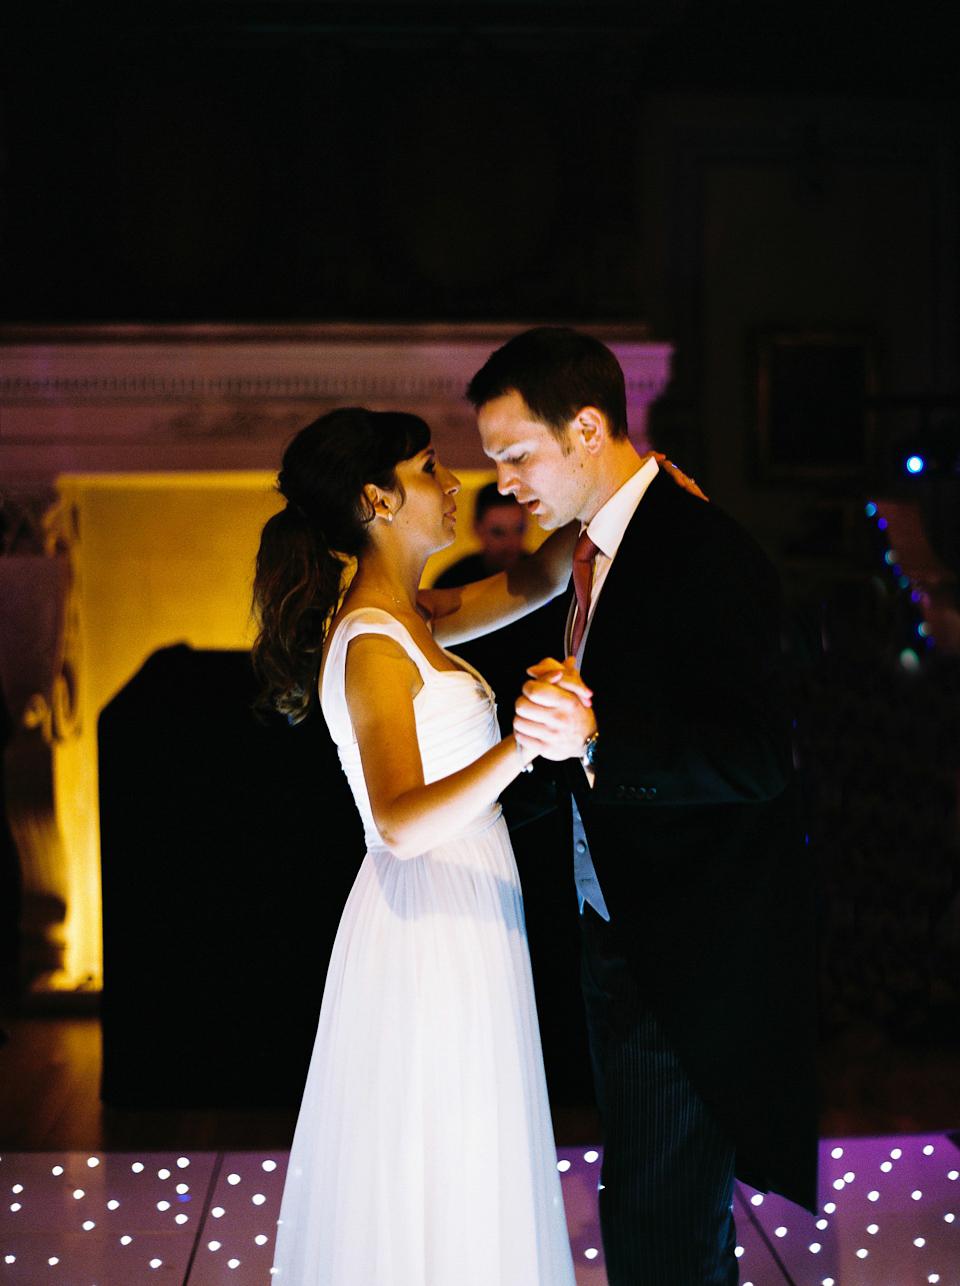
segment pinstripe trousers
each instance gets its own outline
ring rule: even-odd
[[[688,1079],[656,1020],[641,1001],[634,976],[611,942],[609,927],[587,904],[581,917],[583,938],[582,977],[597,1099],[601,1117],[604,1150],[599,1206],[609,1286],[735,1286],[738,1280],[733,1213],[733,1143],[714,1121]]]

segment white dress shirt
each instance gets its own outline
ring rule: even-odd
[[[594,562],[587,621],[576,657],[577,667],[581,667],[585,643],[601,589],[630,522],[645,492],[659,470],[656,460],[650,457],[602,506],[586,528],[587,533],[598,549]],[[572,803],[573,826],[574,870],[580,913],[587,902],[607,921],[610,917],[590,854],[582,819],[575,798]],[[567,621],[565,646],[568,654],[577,605],[575,597]],[[591,787],[594,780],[593,770],[584,768]]]

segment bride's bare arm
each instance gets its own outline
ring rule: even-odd
[[[398,644],[382,635],[364,634],[349,642],[345,669],[345,694],[351,721],[357,738],[363,772],[375,824],[384,843],[397,858],[415,857],[458,833],[493,802],[533,755],[520,749],[511,735],[465,768],[429,785],[425,784],[416,731],[413,700],[422,683],[417,668]]]
[[[574,522],[551,534],[535,553],[523,559],[512,569],[462,587],[421,591],[417,600],[431,616],[435,637],[444,647],[482,635],[521,617],[555,597],[566,587],[570,575],[573,550],[580,527]]]

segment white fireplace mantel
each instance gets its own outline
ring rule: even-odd
[[[484,467],[471,409],[463,397],[466,384],[492,350],[523,327],[449,326],[122,327],[0,332],[0,478],[40,482],[62,473],[276,468],[284,442],[303,424],[326,409],[349,403],[420,411],[431,424],[439,454],[455,467]],[[646,410],[668,384],[672,347],[644,339],[639,328],[590,328],[613,349],[625,370],[631,438],[646,448]]]

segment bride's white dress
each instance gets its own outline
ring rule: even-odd
[[[424,684],[413,701],[425,782],[435,781],[471,763],[500,739],[491,691],[473,669],[435,670],[399,621],[382,610],[363,608],[344,616],[330,644],[321,687],[321,705],[364,824],[367,852],[345,907],[331,956],[315,1046],[294,1138],[282,1204],[274,1266],[278,1286],[573,1286],[574,1279],[550,1120],[517,869],[499,804],[493,804],[458,836],[413,859],[398,860],[383,846],[373,820],[343,692],[347,643],[362,632],[396,639],[417,665]]]

